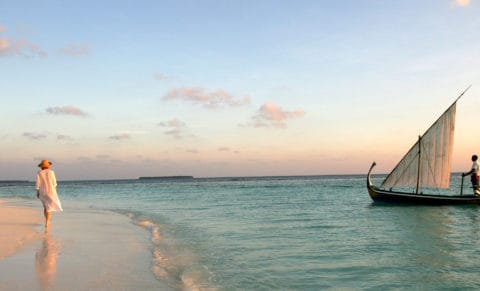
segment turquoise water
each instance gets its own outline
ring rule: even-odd
[[[147,262],[158,279],[178,289],[235,290],[280,290],[369,289],[377,290],[396,289],[438,290],[443,289],[480,289],[480,208],[473,206],[398,206],[372,203],[366,190],[365,176],[317,176],[307,177],[219,178],[178,181],[161,181],[141,180],[59,182],[59,194],[66,209],[71,205],[109,210],[130,216],[134,223],[149,230],[152,237],[152,260]],[[33,184],[13,183],[0,185],[0,196],[33,199],[34,193]],[[454,175],[452,188],[458,187],[459,178]]]

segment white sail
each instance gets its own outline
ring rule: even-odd
[[[456,100],[425,133],[413,146],[382,183],[381,187],[385,189],[399,187],[423,187],[446,188],[450,187],[450,181],[451,165],[453,150],[453,140],[455,124],[456,104]]]

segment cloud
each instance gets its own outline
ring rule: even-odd
[[[471,1],[472,0],[455,0],[453,1],[456,6],[465,7],[470,5]]]
[[[0,57],[8,56],[17,55],[28,58],[33,57],[46,57],[47,53],[43,49],[37,45],[32,43],[25,39],[21,38],[7,38],[0,35]],[[7,30],[2,26],[0,24],[0,33],[3,33]]]
[[[261,106],[257,112],[252,118],[254,127],[265,127],[286,128],[286,121],[289,119],[293,119],[303,117],[306,113],[302,110],[298,110],[290,111],[284,110],[279,106],[275,104],[271,103],[266,103]]]
[[[172,120],[161,122],[157,125],[164,127],[165,127],[170,130],[165,131],[164,134],[173,136],[174,138],[178,139],[182,139],[183,137],[183,133],[186,126],[186,124],[178,119],[172,119]]]
[[[75,116],[86,117],[90,115],[76,107],[72,106],[58,106],[56,107],[50,107],[46,109],[46,113],[53,115],[71,115]]]
[[[220,152],[227,152],[237,154],[241,153],[240,152],[239,150],[235,150],[228,147],[221,147],[217,149]]]
[[[107,139],[119,141],[131,139],[131,136],[129,134],[125,133],[124,134],[120,134],[111,136]]]
[[[60,54],[68,56],[72,56],[76,57],[87,56],[91,54],[91,51],[89,46],[88,45],[76,44],[72,44],[72,45],[62,48],[59,49]]]
[[[0,38],[0,57],[2,56],[17,55],[28,58],[37,56],[40,57],[46,57],[48,54],[42,49],[37,45],[31,43],[24,39],[17,39],[19,40],[11,39],[9,40],[5,38]]]
[[[170,89],[167,93],[162,99],[165,100],[179,99],[183,100],[212,109],[216,108],[220,108],[228,106],[241,106],[250,104],[250,99],[247,95],[241,98],[236,97],[222,89],[219,89],[213,92],[206,92],[205,89],[198,87],[191,88],[189,87],[178,88]]]
[[[25,132],[24,134],[23,132],[23,136],[31,140],[37,141],[46,139],[47,137],[47,135],[43,134],[29,132]]]
[[[72,141],[75,140],[71,137],[66,135],[60,134],[57,135],[57,140],[62,141]]]

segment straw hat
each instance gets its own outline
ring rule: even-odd
[[[47,168],[51,166],[53,164],[47,160],[42,160],[38,166],[39,167],[44,168],[42,167],[47,167]]]

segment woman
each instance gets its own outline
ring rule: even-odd
[[[50,224],[51,211],[63,211],[63,210],[56,191],[57,183],[54,171],[49,168],[53,164],[47,160],[42,160],[40,164],[38,165],[41,169],[37,174],[36,182],[37,198],[41,200],[44,208],[45,223],[45,227],[48,228]]]

